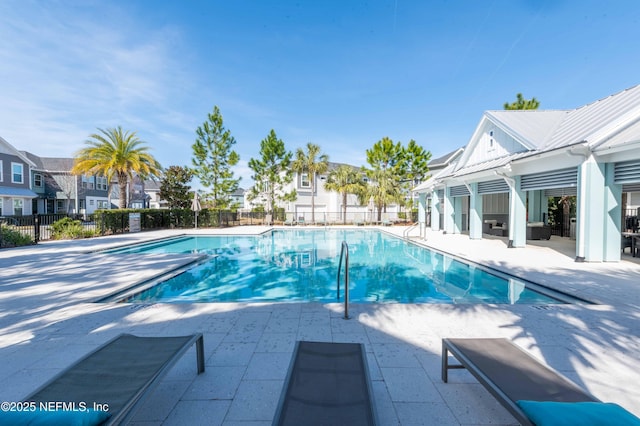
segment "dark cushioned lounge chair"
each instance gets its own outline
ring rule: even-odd
[[[92,408],[94,403],[99,404],[106,408],[111,415],[106,424],[120,424],[130,417],[135,411],[141,398],[157,385],[164,376],[182,355],[195,343],[196,349],[198,375],[204,371],[204,351],[202,334],[198,333],[190,336],[172,337],[139,337],[123,333],[89,354],[62,372],[25,399],[23,401],[46,402],[86,403],[88,408]]]
[[[362,343],[333,343],[297,341],[274,420],[272,425],[376,425],[376,418],[365,353]]]
[[[509,340],[502,338],[478,338],[476,339],[443,339],[442,356],[442,380],[447,383],[449,369],[466,368],[522,425],[533,425],[532,416],[547,412],[554,417],[565,415],[574,420],[574,424],[589,424],[589,416],[602,414],[612,421],[612,424],[640,424],[640,420],[616,404],[605,404],[583,390],[556,371],[541,363]],[[461,363],[457,365],[449,365],[449,351]],[[586,416],[584,422],[577,419],[578,411]],[[536,418],[536,424],[545,424],[542,420]],[[550,405],[552,410],[546,410]]]

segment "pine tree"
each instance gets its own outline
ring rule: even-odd
[[[266,205],[266,211],[272,214],[276,205],[279,201],[293,201],[296,197],[295,189],[287,193],[283,192],[283,188],[287,185],[292,182],[293,174],[290,166],[291,164],[292,153],[286,150],[284,142],[278,138],[273,128],[267,137],[260,142],[260,159],[250,158],[248,166],[255,173],[252,177],[255,182],[248,195],[249,200],[258,200]]]
[[[218,107],[214,106],[213,113],[208,114],[208,119],[196,130],[197,138],[192,147],[194,155],[192,161],[194,174],[198,177],[203,187],[208,188],[211,192],[205,195],[211,201],[214,208],[228,208],[231,200],[231,195],[238,189],[240,178],[235,178],[231,167],[237,164],[240,158],[232,148],[236,143],[229,130],[224,128],[223,118]]]

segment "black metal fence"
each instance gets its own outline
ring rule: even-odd
[[[134,209],[130,210],[106,210],[87,215],[49,214],[38,214],[27,216],[10,216],[0,217],[0,247],[14,246],[11,239],[2,237],[12,233],[28,237],[33,243],[54,239],[83,238],[126,233],[139,230],[177,229],[261,225],[300,225],[383,224],[387,225],[413,223],[417,220],[417,212],[409,213],[382,213],[378,219],[377,212],[314,212],[293,213],[282,210],[268,214],[264,212],[239,212],[205,209],[196,213],[188,209]],[[70,218],[64,221],[66,226],[62,226],[60,221],[66,218]]]

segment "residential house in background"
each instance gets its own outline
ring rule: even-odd
[[[343,221],[343,214],[342,197],[339,193],[326,190],[325,185],[329,173],[342,164],[330,162],[326,173],[316,175],[314,204],[316,222],[325,221],[329,223]],[[284,191],[295,189],[297,194],[297,200],[283,204],[285,211],[293,213],[296,220],[302,219],[306,223],[311,221],[312,199],[310,176],[306,173],[300,173],[296,172],[290,185]],[[361,217],[363,221],[374,221],[377,217],[377,213],[371,204],[361,204],[355,194],[348,194],[347,199],[347,221],[353,221],[356,216]],[[391,218],[396,219],[400,210],[400,206],[395,204],[387,205],[387,212]],[[356,170],[360,167],[351,166]],[[365,183],[368,179],[363,176]]]
[[[146,192],[146,186],[147,182],[136,175],[127,183],[127,204],[126,208],[135,209],[140,209],[149,208],[152,200],[152,196]],[[115,209],[119,208],[120,195],[118,182],[115,178],[111,190],[111,208]],[[156,192],[154,184],[154,187],[151,192],[154,196],[157,192],[157,198],[159,201],[159,185]]]
[[[23,151],[21,152],[35,164],[32,171],[33,181],[33,190],[39,196],[33,200],[33,213],[44,214],[56,213],[85,215],[94,213],[97,209],[105,209],[109,207],[108,196],[108,183],[106,178],[102,176],[77,176],[70,173],[74,163],[74,158],[40,157],[32,153]]]
[[[168,208],[168,202],[160,198],[160,182],[155,180],[148,179],[143,182],[144,186],[144,191],[146,195],[146,199],[148,204],[148,208],[155,209],[161,209]]]
[[[235,192],[231,194],[231,205],[235,206],[239,209],[244,209],[245,205],[245,195],[246,191],[242,188],[238,188]]]
[[[30,159],[10,144],[0,136],[0,216],[13,216],[32,215],[32,200],[39,196],[32,189],[32,169],[36,166]],[[41,178],[37,185],[43,185]]]

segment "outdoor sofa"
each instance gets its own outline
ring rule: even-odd
[[[483,233],[496,236],[508,236],[508,226],[506,222],[498,222],[498,220],[492,219],[487,219],[483,221]]]
[[[526,240],[549,240],[551,236],[551,227],[548,225],[546,225],[542,222],[531,222],[527,224],[526,233]]]
[[[450,338],[442,340],[442,381],[448,383],[448,373],[450,369],[466,368],[522,425],[535,425],[539,426],[565,424],[588,425],[594,424],[629,425],[640,425],[640,419],[616,404],[603,403],[551,368],[543,364],[506,338]],[[449,364],[449,352],[458,360],[461,364]]]
[[[70,366],[23,400],[23,404],[32,404],[34,411],[0,413],[0,424],[60,424],[115,425],[123,423],[130,419],[142,400],[162,379],[183,354],[195,344],[197,360],[197,374],[204,372],[204,354],[203,337],[201,332],[193,335],[174,337],[140,337],[128,334],[122,334],[109,341]]]

